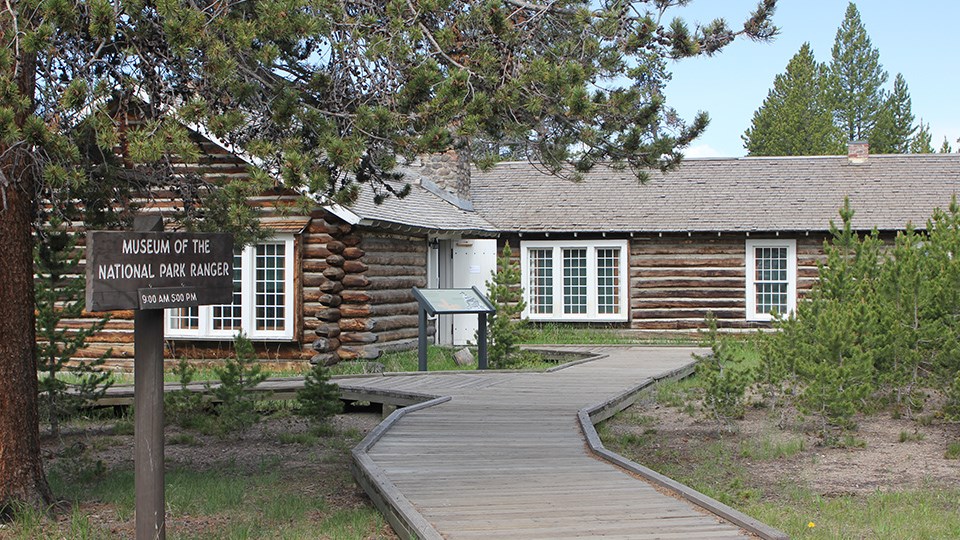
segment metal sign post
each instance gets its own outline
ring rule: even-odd
[[[160,216],[140,216],[135,219],[133,232],[96,231],[87,233],[86,258],[86,309],[90,311],[134,310],[135,503],[137,540],[165,540],[163,374],[163,309],[231,303],[233,291],[233,239],[231,234],[211,233],[164,233]]]
[[[475,287],[468,289],[422,289],[414,287],[412,291],[419,304],[418,369],[422,371],[427,371],[427,315],[434,316],[438,314],[467,314],[476,313],[478,317],[478,369],[484,370],[488,368],[487,345],[487,332],[486,323],[487,315],[495,313],[496,309],[485,295]]]

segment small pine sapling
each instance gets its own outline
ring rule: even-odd
[[[721,427],[731,428],[733,420],[742,418],[744,413],[745,390],[753,383],[752,371],[739,365],[731,348],[730,338],[721,337],[718,332],[716,318],[709,312],[706,321],[708,325],[706,340],[713,354],[703,356],[697,355],[696,376],[704,391],[702,405],[706,416],[718,422]]]
[[[84,295],[85,281],[77,275],[79,255],[73,235],[64,229],[62,222],[56,218],[52,218],[38,233],[38,240],[34,255],[35,265],[36,331],[38,340],[36,351],[38,371],[43,374],[39,381],[41,417],[49,423],[52,436],[59,437],[61,421],[74,415],[84,404],[102,397],[112,383],[110,372],[103,368],[110,349],[94,360],[74,360],[76,354],[87,346],[86,340],[104,328],[109,318],[99,319],[82,328],[68,330],[60,325],[63,320],[81,317],[85,304]]]
[[[313,422],[319,424],[324,424],[334,415],[343,411],[343,404],[340,398],[340,391],[339,386],[329,381],[330,376],[329,369],[321,363],[317,363],[305,377],[304,387],[297,392],[297,399],[300,405],[298,413]]]
[[[510,367],[523,361],[519,346],[527,322],[520,317],[526,306],[521,285],[521,273],[519,265],[512,261],[512,254],[509,244],[505,244],[501,253],[497,258],[497,269],[486,283],[488,298],[495,307],[497,311],[487,319],[488,337],[488,350],[489,366],[495,369]]]
[[[193,382],[196,370],[185,358],[181,358],[173,371],[177,378],[180,385],[179,389],[164,394],[164,411],[166,422],[185,428],[195,428],[201,426],[203,419],[207,417],[205,409],[205,402],[203,393],[190,390],[188,386]]]
[[[257,397],[252,390],[269,376],[269,372],[263,371],[256,357],[252,342],[241,332],[234,340],[235,357],[227,359],[223,367],[213,369],[220,381],[219,385],[209,387],[214,399],[220,402],[219,415],[219,426],[221,436],[233,433],[241,434],[260,420],[255,407]]]

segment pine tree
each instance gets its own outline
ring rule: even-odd
[[[868,141],[884,104],[883,86],[888,77],[879,61],[879,52],[875,49],[861,21],[859,12],[852,1],[847,8],[844,20],[837,32],[832,51],[832,60],[828,68],[835,123],[843,130],[845,136],[852,141]]]
[[[36,269],[37,335],[40,341],[36,348],[38,370],[45,375],[39,381],[41,418],[49,422],[52,436],[60,437],[60,422],[73,415],[85,404],[102,396],[110,385],[111,374],[102,367],[109,350],[96,358],[74,362],[76,354],[86,347],[86,340],[104,328],[109,318],[98,319],[87,327],[72,330],[61,327],[61,320],[80,317],[84,307],[84,279],[78,273],[80,252],[72,235],[58,218],[52,218],[39,234],[40,238],[35,257]],[[70,377],[62,376],[69,371]]]
[[[939,152],[942,153],[948,154],[949,153],[953,153],[953,149],[949,141],[945,135],[940,149]]]
[[[497,269],[486,283],[488,298],[495,307],[497,311],[487,318],[488,338],[488,355],[490,368],[505,368],[520,360],[520,352],[519,343],[525,322],[519,318],[526,306],[521,285],[521,273],[519,265],[512,260],[512,252],[509,244],[505,244],[501,253],[497,258]]]
[[[343,408],[343,403],[340,399],[340,391],[339,386],[329,381],[330,376],[329,369],[321,363],[317,363],[305,377],[303,388],[297,391],[297,400],[300,404],[299,414],[307,418],[312,422],[321,423],[327,422],[330,417],[341,412]]]
[[[208,390],[219,403],[217,428],[220,435],[224,437],[233,434],[240,436],[260,419],[255,406],[257,397],[252,390],[270,375],[262,369],[256,356],[252,342],[242,332],[234,338],[235,356],[227,359],[222,367],[213,368],[220,384],[208,386]]]
[[[932,145],[932,136],[929,123],[925,124],[921,119],[917,133],[910,141],[909,152],[913,154],[925,154],[934,153],[935,151]]]
[[[0,329],[0,513],[15,504],[48,509],[53,498],[43,472],[39,443],[32,226],[41,199],[56,206],[79,205],[91,214],[154,189],[181,194],[184,224],[252,232],[256,227],[254,211],[243,205],[245,196],[278,186],[305,194],[309,201],[351,202],[359,194],[359,182],[367,182],[381,198],[405,189],[390,189],[397,158],[442,150],[474,140],[509,141],[556,173],[588,169],[595,161],[610,160],[629,166],[640,178],[649,167],[677,167],[682,149],[703,132],[709,119],[703,114],[668,131],[658,129],[666,107],[659,93],[670,76],[665,65],[671,59],[714,54],[740,35],[765,41],[778,32],[771,19],[777,0],[761,0],[740,30],[732,30],[721,20],[691,31],[683,23],[659,24],[678,2],[552,2],[416,0],[396,2],[291,0],[160,2],[125,0],[17,0],[0,11],[0,89],[0,202],[0,303],[5,310]],[[200,150],[188,129],[189,124],[205,126],[220,140],[243,148],[256,163],[249,178],[226,180],[230,186],[212,186],[207,179],[176,165],[178,159],[198,159]],[[621,85],[597,85],[602,81],[623,81]],[[143,121],[126,122],[127,112]]]
[[[749,155],[833,155],[841,152],[843,144],[841,131],[834,126],[832,114],[827,105],[823,67],[815,61],[809,43],[804,43],[787,65],[785,73],[777,75],[772,88],[761,106],[754,114],[751,126],[742,137]]]
[[[913,124],[914,118],[909,90],[906,81],[899,72],[895,78],[893,90],[886,98],[883,106],[877,117],[877,122],[869,137],[871,152],[879,154],[899,154],[908,153],[910,149],[910,143],[918,127]]]

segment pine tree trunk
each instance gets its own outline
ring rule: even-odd
[[[0,143],[0,153],[4,158],[0,165],[0,295],[0,519],[18,506],[26,505],[41,511],[50,510],[53,497],[44,474],[40,448],[37,366],[35,354],[35,307],[32,220],[36,206],[36,170],[30,166],[34,158],[28,145],[12,148]],[[15,124],[21,128],[33,112],[36,83],[36,55],[23,48],[7,68],[13,76],[19,95],[28,98],[30,106],[15,111]],[[8,37],[9,28],[0,28],[0,36]]]
[[[35,336],[32,238],[31,229],[34,200],[34,183],[29,173],[8,162],[3,164],[3,173],[14,182],[0,186],[0,299],[0,515],[8,512],[12,505],[25,504],[40,510],[48,510],[53,499],[43,471],[40,447],[38,408],[38,386],[35,353]]]

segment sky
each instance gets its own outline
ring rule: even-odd
[[[698,111],[707,111],[712,119],[706,132],[685,151],[686,157],[732,157],[745,155],[742,136],[773,84],[774,76],[784,72],[787,64],[805,42],[809,42],[818,62],[829,62],[836,32],[843,20],[848,0],[779,0],[774,20],[781,32],[772,43],[758,43],[745,38],[737,40],[715,56],[682,60],[669,65],[673,75],[665,90],[667,104],[678,111],[683,119],[690,121]],[[885,89],[890,90],[897,73],[902,73],[909,87],[916,122],[930,123],[933,147],[939,150],[945,135],[956,152],[960,135],[960,63],[957,26],[960,16],[960,3],[955,0],[916,0],[906,3],[889,0],[860,0],[855,2],[865,28],[880,56],[880,62],[889,75]],[[687,6],[669,11],[667,17],[680,16],[691,26],[723,16],[731,28],[740,28],[756,5],[756,0],[695,0]]]

